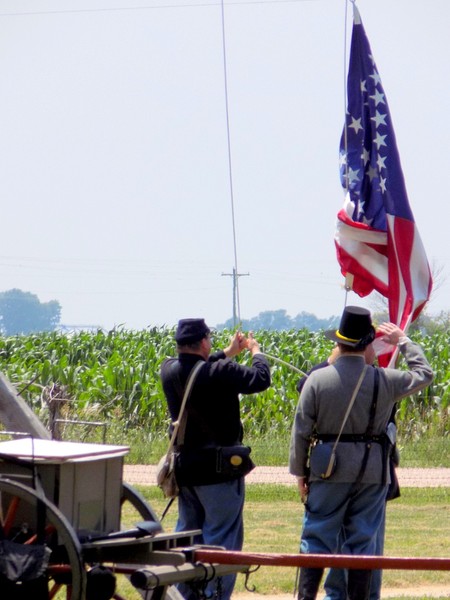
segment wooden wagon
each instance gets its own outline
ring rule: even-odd
[[[126,600],[126,596],[115,590],[116,575],[124,575],[143,598],[158,600],[166,597],[175,600],[181,597],[174,584],[187,581],[200,590],[213,577],[243,571],[245,566],[193,563],[194,539],[200,531],[164,532],[156,514],[139,492],[122,480],[123,461],[129,449],[125,446],[79,443],[51,440],[48,432],[15,392],[14,388],[0,375],[0,418],[6,427],[13,430],[12,440],[0,442],[0,586],[8,600],[64,598],[68,600]],[[123,513],[131,507],[138,519],[134,528],[122,530]]]

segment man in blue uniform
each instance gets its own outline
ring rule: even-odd
[[[257,393],[269,388],[271,381],[269,364],[260,351],[259,345],[250,332],[247,339],[240,331],[234,335],[228,347],[221,351],[211,354],[210,331],[203,319],[181,319],[178,324],[175,336],[178,358],[168,359],[162,364],[161,377],[172,421],[177,419],[188,377],[194,367],[201,360],[203,364],[195,378],[186,406],[186,424],[183,444],[180,448],[179,466],[176,470],[179,487],[177,531],[201,529],[203,534],[194,541],[197,543],[222,546],[230,550],[241,550],[243,542],[243,511],[245,491],[244,476],[238,474],[226,475],[216,471],[216,465],[227,448],[236,447],[238,451],[243,438],[243,431],[240,415],[239,395]],[[227,575],[222,578],[220,598],[229,600],[233,591],[236,575]],[[252,366],[241,365],[231,359],[246,349],[252,354]],[[186,599],[196,598],[195,592],[186,584],[179,584],[179,589]],[[217,581],[208,583],[207,595],[213,596]],[[214,461],[208,460],[212,453]]]
[[[385,342],[398,346],[410,369],[406,371],[365,366],[365,353],[376,336],[368,310],[350,306],[344,310],[338,331],[327,332],[327,336],[338,344],[341,354],[333,364],[311,373],[304,385],[296,412],[292,431],[290,454],[290,472],[297,476],[300,494],[306,503],[301,544],[301,553],[336,553],[360,555],[376,555],[376,535],[384,517],[385,501],[389,477],[385,439],[385,431],[395,403],[403,397],[416,393],[431,383],[434,374],[420,347],[409,339],[399,327],[391,323],[382,324],[379,328]],[[331,476],[324,478],[322,473],[309,472],[310,451],[314,440],[321,444],[333,445],[344,422],[343,432],[336,449],[336,468]],[[349,569],[347,591],[349,600],[367,600],[369,593],[371,571]],[[324,569],[301,568],[298,600],[315,600]],[[353,405],[345,421],[345,414],[361,377],[361,383]],[[337,547],[342,533],[342,547]]]

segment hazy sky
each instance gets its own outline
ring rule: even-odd
[[[211,0],[0,0],[0,189],[2,212],[0,247],[0,291],[17,288],[37,294],[41,301],[58,300],[62,306],[62,323],[138,328],[175,323],[180,317],[204,316],[212,326],[232,316],[232,277],[234,254],[227,134],[221,4]],[[338,151],[345,110],[345,48],[349,52],[351,6],[345,35],[345,0],[247,1],[225,2],[227,80],[237,254],[239,277],[240,316],[247,319],[265,310],[286,309],[291,317],[304,310],[325,317],[340,313],[346,300],[334,246],[335,219],[344,199],[339,177]],[[430,263],[442,271],[443,282],[427,309],[431,315],[449,309],[450,220],[449,177],[450,167],[449,0],[359,0],[358,5],[389,103],[411,205]],[[350,293],[348,303],[371,304]]]

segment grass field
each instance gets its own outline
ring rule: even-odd
[[[403,489],[400,499],[388,503],[387,516],[385,555],[405,557],[450,557],[450,489],[444,488]],[[245,512],[245,540],[244,551],[286,553],[297,553],[303,512],[295,487],[275,485],[255,485],[248,485]],[[450,572],[413,571],[384,571],[383,587],[398,588],[400,597],[402,588],[415,588],[424,595],[414,596],[414,600],[427,598],[426,592],[428,587],[438,584],[449,590],[442,598],[450,598]],[[250,576],[249,585],[255,588],[257,593],[267,595],[293,593],[295,569],[279,567],[262,567]],[[160,515],[165,504],[160,491],[153,487],[138,488]],[[173,529],[176,518],[176,508],[174,505],[165,519],[164,526],[167,531]],[[237,594],[245,591],[244,576],[239,574],[236,589]]]
[[[400,452],[401,467],[428,468],[437,467],[450,468],[450,436],[425,435],[420,438],[405,439],[400,437],[398,441],[398,445]],[[252,447],[252,456],[256,464],[267,466],[284,466],[288,464],[290,432],[289,428],[282,434],[275,434],[257,435],[247,432],[244,442]],[[127,464],[157,464],[160,458],[167,448],[168,439],[160,435],[149,439],[146,431],[141,429],[136,431],[131,443],[121,439],[119,431],[116,436],[111,435],[111,443],[130,443],[130,452],[126,459]]]

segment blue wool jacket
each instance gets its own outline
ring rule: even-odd
[[[269,364],[262,354],[252,355],[252,366],[242,365],[226,357],[223,351],[212,354],[206,362],[201,356],[196,354],[180,353],[178,358],[168,359],[162,364],[161,377],[172,421],[177,419],[187,379],[194,365],[200,360],[204,362],[204,366],[199,370],[186,406],[187,417],[184,447],[197,448],[210,445],[223,446],[230,446],[242,441],[239,394],[251,394],[261,392],[270,386],[271,381]]]

